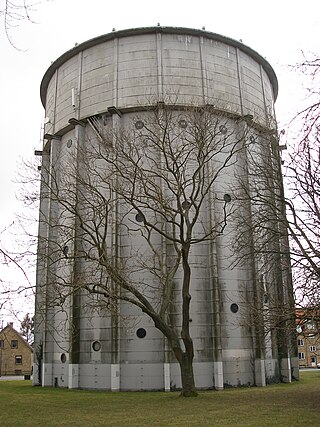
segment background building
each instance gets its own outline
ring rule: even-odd
[[[320,366],[320,343],[319,326],[320,314],[318,310],[314,309],[302,310],[304,309],[296,310],[297,336],[297,340],[299,363],[299,368],[307,368],[316,367]]]
[[[42,172],[35,330],[35,370],[34,381],[47,386],[55,386],[124,390],[173,389],[181,386],[178,364],[166,346],[166,341],[147,316],[129,305],[120,303],[116,314],[103,311],[88,313],[88,300],[84,295],[60,294],[55,280],[75,284],[80,276],[83,281],[85,260],[78,259],[76,245],[82,235],[78,220],[67,212],[54,200],[62,185],[70,185],[82,194],[81,183],[68,172],[76,164],[80,171],[86,168],[79,154],[90,142],[98,148],[104,136],[121,127],[127,129],[143,127],[151,106],[166,104],[182,115],[191,107],[203,106],[209,110],[213,120],[226,117],[229,135],[238,135],[240,130],[254,147],[268,146],[264,162],[268,159],[277,176],[281,176],[279,156],[269,149],[269,137],[275,133],[274,101],[277,95],[277,79],[271,67],[264,58],[240,42],[209,32],[179,28],[154,27],[114,32],[88,41],[67,52],[50,65],[41,83],[41,98],[47,114],[42,155]],[[199,245],[193,254],[193,291],[191,303],[192,323],[191,329],[196,351],[194,365],[197,388],[204,388],[246,385],[264,385],[272,381],[291,381],[292,374],[297,377],[297,354],[290,335],[267,330],[265,319],[260,315],[252,316],[253,308],[276,299],[290,306],[292,292],[290,269],[279,254],[274,256],[274,262],[266,272],[253,252],[244,266],[234,263],[237,255],[232,247],[241,213],[250,219],[250,209],[242,206],[232,228],[209,245]],[[144,245],[129,229],[129,223],[140,220],[133,211],[125,228],[119,228],[119,216],[111,219],[110,240],[115,260],[125,258],[134,265],[134,256]],[[243,158],[239,156],[233,167],[222,173],[214,188],[217,200],[227,201],[234,190],[240,169],[250,185],[247,151]],[[72,231],[67,240],[57,229],[67,224]],[[218,206],[208,201],[213,220],[218,214]],[[54,263],[52,254],[59,249],[63,259]],[[59,176],[52,177],[52,169],[59,167]],[[48,303],[51,297],[57,298],[56,304]],[[187,120],[178,121],[181,127],[186,126]],[[90,282],[95,273],[85,278]],[[172,301],[174,315],[178,318]]]
[[[0,376],[25,375],[31,375],[32,369],[33,349],[13,327],[12,322],[0,331]]]

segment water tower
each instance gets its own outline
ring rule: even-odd
[[[76,203],[81,191],[80,182],[70,182],[70,168],[86,169],[78,150],[92,141],[98,146],[103,135],[113,130],[143,127],[152,106],[170,105],[179,115],[196,106],[208,107],[213,117],[227,117],[229,129],[235,134],[245,128],[244,138],[258,145],[275,133],[274,105],[278,88],[275,73],[267,61],[257,53],[240,42],[202,30],[158,26],[112,32],[77,45],[54,61],[45,73],[41,85],[41,99],[45,109],[46,122],[42,158],[42,171],[36,301],[35,360],[34,382],[47,386],[117,390],[169,390],[181,387],[178,364],[168,349],[164,337],[147,315],[126,303],[119,303],[118,312],[91,310],[84,294],[71,291],[61,295],[54,282],[76,283],[81,276],[86,260],[75,257],[75,246],[81,237],[82,229],[78,219],[65,207],[69,203]],[[236,232],[231,229],[206,246],[200,246],[193,254],[193,274],[194,286],[191,303],[192,324],[191,333],[195,348],[194,367],[196,386],[203,389],[245,385],[265,385],[271,381],[291,381],[293,371],[296,376],[297,358],[290,337],[269,330],[266,335],[257,320],[245,321],[245,309],[250,310],[255,299],[267,298],[260,288],[259,262],[253,253],[245,266],[235,262],[236,252],[230,248]],[[292,289],[289,268],[279,256],[276,261],[279,272],[277,285],[270,290],[290,306]],[[119,227],[114,217],[111,221],[110,241],[116,259],[125,246],[132,253],[138,243]],[[215,183],[215,192],[222,200],[232,193],[238,164]],[[60,183],[68,181],[73,190],[69,198],[64,195],[64,208],[56,201]],[[62,238],[58,228],[62,224],[70,229],[69,239]],[[271,160],[274,168],[280,171],[280,160],[276,157]],[[62,256],[58,262],[53,255],[59,250]],[[140,221],[132,211],[132,221]],[[60,171],[53,177],[52,170]]]

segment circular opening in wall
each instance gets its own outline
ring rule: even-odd
[[[63,253],[65,256],[66,258],[69,252],[69,248],[68,245],[65,245],[63,248]]]
[[[137,337],[142,338],[144,338],[146,335],[146,330],[143,328],[139,328],[136,332]]]
[[[143,128],[144,127],[144,123],[140,120],[135,123],[135,128],[139,130]]]
[[[180,127],[183,129],[187,128],[188,124],[186,120],[183,119],[178,122]]]
[[[64,353],[62,353],[60,358],[62,363],[65,363],[66,361],[66,354]]]
[[[219,126],[219,130],[222,134],[226,134],[227,132],[227,127],[225,125],[221,125]]]
[[[95,351],[99,351],[101,348],[101,343],[98,341],[94,341],[92,344],[92,349]]]
[[[70,148],[72,145],[72,139],[68,139],[67,143],[67,147]]]
[[[230,307],[231,312],[233,313],[237,313],[239,309],[238,305],[236,303],[232,303]]]
[[[224,194],[223,198],[226,203],[227,203],[231,202],[231,198],[230,194]]]
[[[188,201],[183,201],[181,205],[183,209],[188,209],[190,207],[191,203]]]
[[[135,217],[136,221],[139,222],[144,222],[144,218],[145,219],[143,214],[141,213],[137,213]]]

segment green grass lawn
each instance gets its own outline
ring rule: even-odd
[[[128,427],[141,426],[238,426],[253,427],[273,426],[290,427],[306,425],[320,426],[320,370],[311,371],[301,373],[301,381],[288,384],[271,385],[264,388],[245,388],[200,392],[198,398],[180,398],[178,392],[169,393],[159,392],[136,392],[118,393],[33,387],[30,381],[0,381],[0,427],[19,426],[47,426],[124,426]]]

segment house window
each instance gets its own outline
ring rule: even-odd
[[[304,352],[299,352],[298,354],[299,360],[304,360],[305,359],[305,355]]]
[[[18,348],[18,341],[16,340],[11,340],[11,348],[14,349]]]
[[[0,349],[3,349],[4,347],[4,340],[0,340]]]
[[[298,346],[304,346],[304,341],[305,340],[301,339],[296,340],[298,341]]]
[[[21,365],[22,363],[22,355],[16,355],[15,358],[15,364],[17,365]]]
[[[310,346],[310,350],[311,352],[315,352],[316,350],[316,346]]]

